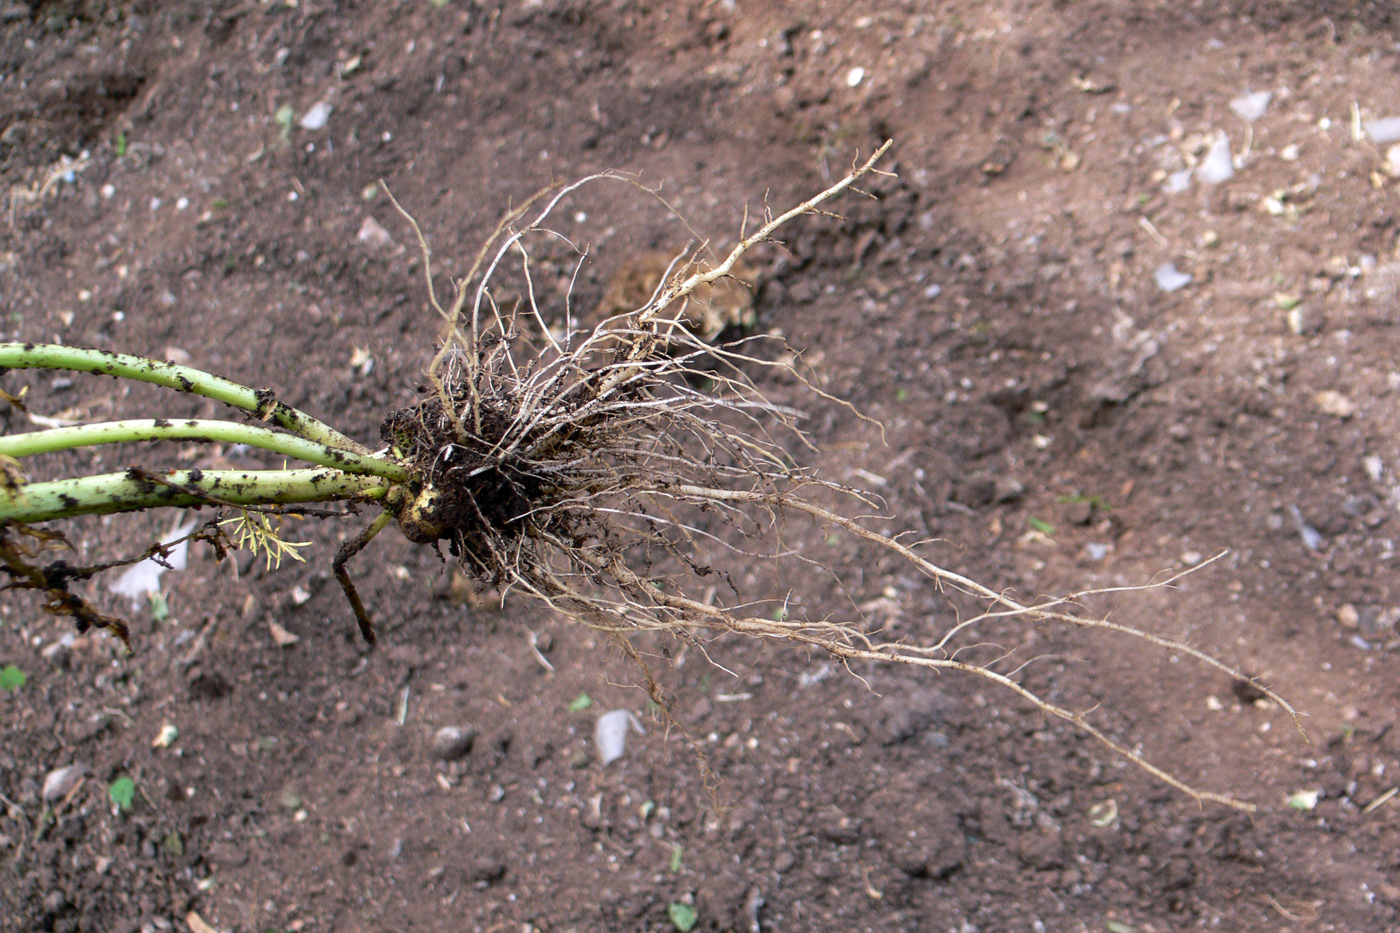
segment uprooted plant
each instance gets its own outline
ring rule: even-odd
[[[64,368],[134,379],[211,397],[253,415],[257,423],[160,419],[77,426],[0,438],[0,566],[15,587],[41,590],[51,610],[126,637],[121,621],[101,613],[70,591],[70,583],[114,566],[37,565],[36,555],[58,537],[33,525],[80,515],[168,507],[231,508],[240,541],[274,552],[284,546],[268,516],[306,511],[306,503],[340,501],[378,506],[378,516],[340,549],[332,564],[367,641],[374,642],[373,629],[346,563],[392,522],[413,542],[446,549],[479,584],[523,593],[617,637],[626,651],[630,633],[657,629],[689,639],[726,632],[808,646],[844,662],[870,661],[968,673],[998,684],[1046,714],[1065,720],[1165,782],[1199,800],[1253,809],[1233,796],[1197,790],[1108,736],[1081,714],[1029,691],[1002,656],[982,663],[972,660],[988,629],[1011,619],[1110,631],[1180,653],[1242,681],[1247,675],[1187,644],[1082,612],[1075,596],[1028,604],[936,565],[905,541],[837,510],[841,501],[873,509],[871,497],[796,467],[786,446],[806,443],[795,411],[769,401],[750,374],[774,367],[802,380],[795,365],[755,351],[751,340],[715,345],[688,328],[697,291],[733,273],[743,255],[800,214],[822,214],[821,205],[874,172],[889,143],[835,185],[779,216],[768,215],[724,257],[708,265],[682,253],[643,306],[583,327],[566,312],[562,323],[541,306],[531,279],[530,248],[562,201],[581,185],[617,179],[608,174],[540,194],[506,216],[444,306],[436,293],[427,241],[406,212],[423,251],[429,304],[443,320],[443,339],[427,369],[428,384],[416,405],[388,414],[380,428],[385,448],[374,452],[275,397],[193,369],[112,353],[53,346],[0,344],[0,368]],[[784,522],[799,515],[850,534],[975,608],[939,636],[920,643],[891,639],[860,619],[806,618],[742,596],[729,568],[737,559],[788,558],[818,565],[783,542]],[[46,482],[26,482],[17,458],[76,446],[158,439],[193,439],[247,444],[313,464],[310,468],[259,471],[143,470]],[[193,533],[219,551],[239,543],[212,520]],[[512,305],[499,301],[495,282],[511,268],[522,296]],[[802,383],[825,403],[841,404],[804,379]],[[1261,692],[1293,714],[1292,708],[1265,686]]]

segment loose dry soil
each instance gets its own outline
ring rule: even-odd
[[[1212,671],[1136,641],[1010,626],[985,636],[1033,662],[1019,676],[1194,783],[1257,802],[1255,816],[1192,802],[983,680],[834,667],[816,654],[725,638],[698,649],[642,638],[679,727],[666,728],[607,639],[519,598],[477,605],[449,585],[434,554],[387,533],[357,564],[361,590],[381,621],[381,646],[364,648],[328,567],[336,545],[358,524],[303,522],[308,561],[274,570],[194,549],[189,569],[165,576],[170,616],[159,623],[94,584],[92,598],[133,618],[133,656],[102,635],[78,638],[17,595],[0,605],[0,661],[25,671],[25,685],[0,695],[0,927],[6,930],[445,931],[675,930],[768,930],[1103,931],[1400,930],[1400,751],[1395,528],[1400,501],[1400,279],[1395,180],[1363,123],[1400,113],[1400,45],[1387,3],[1316,0],[991,0],[244,2],[0,3],[0,324],[5,336],[166,356],[264,387],[370,443],[385,412],[411,401],[436,338],[412,234],[372,185],[382,178],[423,226],[443,270],[462,270],[505,210],[549,182],[616,168],[662,189],[694,234],[633,187],[591,187],[561,214],[558,231],[590,249],[571,300],[590,309],[631,254],[735,239],[745,212],[790,205],[817,191],[888,137],[896,143],[876,200],[845,199],[841,218],[808,218],[760,258],[759,328],[784,333],[828,391],[884,423],[888,433],[760,371],[770,396],[805,409],[823,475],[880,492],[894,527],[936,539],[931,557],[1026,597],[1137,582],[1227,548],[1230,554],[1170,590],[1098,599],[1090,608],[1200,646],[1266,679],[1307,713],[1305,743],[1282,712]],[[845,576],[847,594],[820,578],[752,581],[816,616],[863,605],[910,638],[946,624],[941,602],[907,571],[807,528],[796,542]],[[38,413],[70,417],[226,415],[212,404],[78,375],[10,373]],[[60,455],[32,466],[36,475],[239,460],[238,451],[174,446]],[[130,554],[168,526],[171,516],[129,516],[68,527],[85,560]],[[630,708],[648,727],[603,767],[592,744],[596,714]],[[537,285],[559,308],[572,271],[565,246],[537,266]],[[1188,172],[1227,133],[1234,177],[1214,184]],[[60,801],[40,799],[46,774],[77,762],[88,777]],[[477,730],[470,750],[443,761],[432,737],[447,725]],[[137,787],[131,808],[115,813],[107,786],[124,775]],[[1273,95],[1252,123],[1230,106],[1248,91]],[[1168,262],[1192,281],[1169,293],[1153,277]],[[165,723],[180,730],[170,747],[152,747]],[[300,638],[281,648],[271,622]]]

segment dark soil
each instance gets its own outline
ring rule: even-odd
[[[0,603],[0,659],[28,676],[0,699],[0,926],[6,930],[185,931],[674,930],[692,907],[700,930],[1400,930],[1400,767],[1396,465],[1400,463],[1397,192],[1385,151],[1352,124],[1400,113],[1400,54],[1388,4],[1360,2],[661,2],[550,0],[348,3],[0,3],[0,302],[5,339],[59,341],[186,361],[259,387],[369,443],[388,412],[414,404],[437,334],[412,233],[372,185],[382,178],[430,237],[445,291],[507,209],[548,183],[615,168],[662,187],[691,230],[633,187],[604,182],[569,203],[559,231],[591,249],[571,302],[591,309],[630,256],[704,237],[732,244],[745,214],[808,198],[887,137],[897,142],[876,200],[845,199],[841,218],[807,218],[759,260],[758,327],[786,335],[826,391],[884,423],[888,433],[762,372],[765,392],[806,409],[822,475],[882,494],[895,528],[934,538],[934,559],[1024,597],[1135,583],[1228,547],[1230,555],[1171,589],[1098,598],[1091,608],[1204,648],[1272,684],[1308,714],[1306,744],[1281,710],[1186,659],[1115,637],[1014,628],[987,636],[1038,659],[1021,679],[1195,784],[1257,802],[1255,816],[1198,805],[982,680],[835,666],[777,643],[635,641],[672,699],[673,728],[650,711],[635,668],[599,635],[511,593],[501,609],[449,576],[433,551],[385,533],[353,566],[381,639],[366,651],[329,568],[336,547],[366,523],[297,522],[308,560],[269,571],[246,555],[221,565],[198,546],[187,570],[166,575],[169,616],[159,623],[94,584],[86,594],[132,619],[135,653],[46,617],[24,596]],[[745,579],[815,617],[863,606],[911,637],[943,627],[941,603],[906,570],[794,521],[794,540],[845,578]],[[67,418],[227,416],[211,403],[79,374],[14,374],[35,412]],[[194,444],[70,453],[33,465],[36,475],[261,461]],[[84,562],[141,552],[170,516],[85,519],[66,528]],[[1163,185],[1205,155],[1217,132],[1229,133],[1235,176],[1168,194]],[[630,708],[648,727],[603,767],[592,742],[597,713]],[[562,305],[572,252],[536,257],[536,288]],[[40,799],[46,774],[77,762],[88,776],[60,801]],[[1272,91],[1267,111],[1251,124],[1229,106],[1247,91]],[[107,790],[122,775],[135,780],[133,805],[117,812]],[[1168,293],[1153,278],[1166,262],[1194,278]],[[334,107],[322,129],[299,123],[318,101]],[[166,723],[180,730],[170,747],[152,746]]]

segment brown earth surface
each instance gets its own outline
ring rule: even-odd
[[[727,638],[696,647],[639,637],[672,704],[673,728],[650,710],[635,668],[599,635],[512,594],[499,609],[453,590],[434,554],[387,533],[357,563],[360,589],[380,620],[380,647],[362,646],[328,563],[354,524],[305,522],[308,561],[269,571],[248,556],[219,565],[204,547],[164,580],[170,615],[160,623],[94,584],[88,595],[133,620],[135,654],[41,615],[32,599],[6,595],[0,661],[26,672],[24,686],[0,694],[0,929],[69,931],[675,930],[784,930],[1091,931],[1400,929],[1400,798],[1395,511],[1400,505],[1398,163],[1365,123],[1400,113],[1400,39],[1386,3],[1291,0],[1137,2],[468,0],[246,3],[0,2],[0,325],[7,340],[53,341],[177,359],[261,387],[371,443],[386,412],[411,402],[437,335],[412,234],[373,184],[382,178],[430,238],[441,272],[463,269],[504,212],[546,184],[614,168],[662,190],[688,229],[634,187],[590,186],[568,204],[558,230],[589,251],[570,300],[592,309],[631,256],[704,238],[732,245],[747,211],[787,207],[818,191],[888,137],[896,143],[873,199],[845,198],[838,218],[805,218],[759,258],[758,324],[799,348],[825,391],[885,424],[886,433],[787,381],[757,374],[768,395],[806,410],[822,476],[875,490],[936,561],[1027,597],[1138,583],[1226,548],[1229,555],[1167,590],[1097,597],[1091,609],[1198,646],[1272,684],[1307,714],[1305,743],[1282,710],[1186,658],[1117,636],[1013,626],[986,635],[1027,659],[1018,678],[1196,785],[1248,798],[1257,814],[1199,805],[984,680],[836,666],[814,653]],[[794,541],[843,576],[757,580],[814,617],[862,605],[909,638],[937,628],[946,606],[912,572],[808,529]],[[8,373],[38,413],[73,418],[223,416],[213,403],[65,373]],[[32,466],[43,476],[235,458],[237,451],[173,445],[58,454]],[[170,525],[170,515],[78,521],[67,528],[84,561],[133,554]],[[606,767],[593,747],[596,714],[631,709],[647,727]],[[539,287],[558,303],[569,290],[570,251],[538,257]],[[1191,171],[1226,133],[1234,177],[1214,183]],[[41,799],[46,774],[76,763],[87,777],[60,800]],[[442,727],[475,730],[470,748],[433,749]],[[115,811],[107,787],[124,775],[137,787],[130,809]],[[1231,107],[1250,91],[1273,95],[1252,121]],[[1155,275],[1168,262],[1192,280],[1166,292]],[[279,647],[272,622],[300,640]],[[7,432],[33,429],[10,411]]]

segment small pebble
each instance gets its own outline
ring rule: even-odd
[[[432,754],[434,758],[444,761],[455,761],[465,757],[472,749],[478,733],[474,728],[449,726],[437,730],[432,741]]]
[[[1396,116],[1367,121],[1363,124],[1365,131],[1373,143],[1380,145],[1400,141],[1400,116]]]
[[[1197,177],[1206,184],[1218,184],[1231,178],[1235,174],[1228,135],[1222,133],[1210,147],[1205,157],[1196,168]]]
[[[268,619],[267,624],[271,638],[277,647],[289,647],[300,641],[299,637],[274,620]]]
[[[1356,403],[1341,393],[1334,390],[1324,390],[1317,393],[1313,400],[1321,412],[1343,419],[1347,419],[1353,416],[1357,409]]]
[[[1167,263],[1158,267],[1154,272],[1154,279],[1159,288],[1164,292],[1169,293],[1179,290],[1194,280],[1191,274],[1180,272],[1173,263]]]
[[[1162,191],[1166,194],[1175,194],[1188,190],[1194,170],[1187,168],[1169,174],[1162,186]]]
[[[300,120],[300,126],[307,130],[318,130],[325,127],[333,108],[327,102],[318,102],[312,106]]]
[[[863,80],[866,73],[864,68],[860,67],[854,67],[847,73],[845,81],[847,86],[851,88],[857,87]]]
[[[356,238],[360,242],[375,249],[387,249],[393,246],[394,242],[389,232],[372,217],[367,216],[363,221]]]
[[[995,482],[992,501],[996,504],[1007,504],[1017,502],[1023,498],[1025,491],[1025,486],[1013,477],[1000,477]]]
[[[42,799],[46,802],[53,802],[59,800],[69,793],[78,782],[87,772],[86,766],[81,764],[75,764],[52,770],[46,775],[41,793]]]
[[[1400,142],[1392,145],[1387,149],[1384,170],[1392,177],[1400,177]]]
[[[606,765],[623,756],[627,734],[633,730],[640,734],[645,734],[645,730],[635,715],[630,710],[620,709],[606,712],[598,718],[595,729],[595,741],[602,764]]]
[[[1265,91],[1259,91],[1245,94],[1232,100],[1229,105],[1231,110],[1246,121],[1252,122],[1257,120],[1264,115],[1273,96],[1271,92]]]
[[[1305,336],[1316,334],[1326,326],[1326,317],[1320,308],[1305,304],[1296,306],[1287,312],[1287,321],[1289,329],[1294,335]]]

